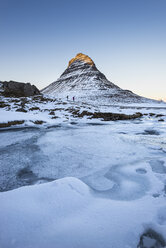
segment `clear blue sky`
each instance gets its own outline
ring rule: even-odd
[[[80,52],[87,54],[93,59],[96,65],[107,77],[111,81],[115,83],[122,88],[131,90],[143,96],[159,99],[166,99],[166,0],[69,0],[0,0],[0,80],[13,80],[27,82],[31,82],[41,89],[57,79],[65,69],[70,59]]]

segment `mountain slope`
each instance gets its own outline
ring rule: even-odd
[[[108,80],[103,73],[102,73],[96,68],[95,64],[91,58],[86,55],[79,53],[76,57],[70,60],[68,67],[60,77],[58,80],[52,83],[48,86],[42,90],[42,93],[62,98],[67,96],[71,97],[75,96],[77,100],[93,101],[98,100],[108,103],[112,102],[146,102],[148,99],[139,96],[128,90],[123,90]]]

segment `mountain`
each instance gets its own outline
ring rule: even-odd
[[[98,101],[106,103],[115,103],[122,102],[127,103],[134,102],[145,102],[149,101],[146,98],[139,96],[128,90],[124,90],[119,87],[108,80],[103,73],[100,72],[93,61],[89,56],[79,53],[74,58],[70,60],[67,69],[63,73],[58,80],[52,83],[41,91],[44,94],[48,94],[59,98],[63,98],[68,96],[72,98],[74,96],[77,100],[88,101]]]

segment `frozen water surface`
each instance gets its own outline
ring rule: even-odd
[[[0,246],[4,248],[12,247],[17,248],[28,247],[53,248],[77,247],[92,248],[134,248],[138,247],[143,248],[151,247],[158,248],[166,245],[166,137],[165,124],[146,120],[138,121],[124,121],[112,122],[102,125],[98,123],[80,123],[76,121],[72,124],[63,124],[55,127],[47,128],[20,129],[0,132],[0,190],[9,192],[0,192]],[[24,187],[19,186],[32,185],[34,186]],[[54,180],[53,182],[45,183]]]
[[[68,124],[57,127],[38,129],[24,129],[1,132],[0,156],[0,187],[1,191],[5,191],[25,185],[40,183],[69,176],[76,177],[80,179],[90,186],[99,196],[109,197],[113,199],[130,200],[136,199],[144,196],[146,192],[151,192],[151,190],[163,187],[159,179],[155,177],[153,171],[163,174],[166,173],[166,168],[164,164],[166,160],[164,151],[166,143],[164,129],[160,128],[157,132],[162,134],[156,136],[156,131],[144,136],[144,130],[154,130],[153,122],[152,124],[144,122],[133,121],[129,122],[121,121],[123,122],[112,122],[106,125],[96,125],[80,124],[74,125]],[[156,124],[154,129],[157,130]]]

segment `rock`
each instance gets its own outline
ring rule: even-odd
[[[54,116],[50,119],[57,119],[59,117],[56,116]]]
[[[125,120],[129,120],[139,118],[143,116],[143,114],[138,112],[139,113],[136,113],[132,115],[121,114],[117,113],[101,112],[94,112],[94,113],[86,111],[82,111],[80,114],[79,110],[71,109],[68,111],[70,112],[74,115],[73,116],[81,118],[85,116],[89,116],[89,118],[102,119],[104,121],[108,121]]]
[[[48,114],[51,115],[55,115],[54,111],[52,111]]]
[[[43,102],[41,103],[45,102],[43,103],[51,102],[55,102],[56,100],[57,99],[53,99],[46,97],[45,97],[41,94],[42,95],[33,96],[32,99],[36,102],[40,103]]]
[[[2,108],[10,106],[11,105],[4,103],[6,102],[0,101],[0,108]]]
[[[156,130],[151,129],[147,129],[143,131],[145,132],[141,134],[145,135],[161,135],[159,134],[161,133]]]
[[[69,63],[68,67],[75,61],[80,60],[78,61],[82,61],[92,66],[94,65],[94,63],[92,59],[88,56],[81,53],[78,53],[75,57],[70,60]]]
[[[12,81],[6,82],[8,81],[3,81],[5,82],[1,82],[2,86],[2,89],[1,94],[7,97],[26,97],[36,95],[41,95],[40,91],[38,90],[36,86],[32,85],[29,83],[23,83]]]
[[[156,117],[163,117],[165,115],[161,114],[157,114]]]
[[[37,121],[32,122],[37,125],[42,125],[40,124],[46,123],[44,121],[40,120],[35,120]]]
[[[20,108],[15,111],[17,112],[22,112],[26,113],[28,111],[23,108]]]
[[[104,120],[105,121],[109,121],[124,120],[129,120],[138,118],[142,117],[142,114],[141,113],[137,113],[132,115],[121,114],[117,113],[108,113],[104,112],[106,113],[97,112],[99,113],[95,112],[94,111],[93,118],[100,118]]]
[[[30,111],[39,110],[41,109],[38,107],[33,107],[29,109]]]

